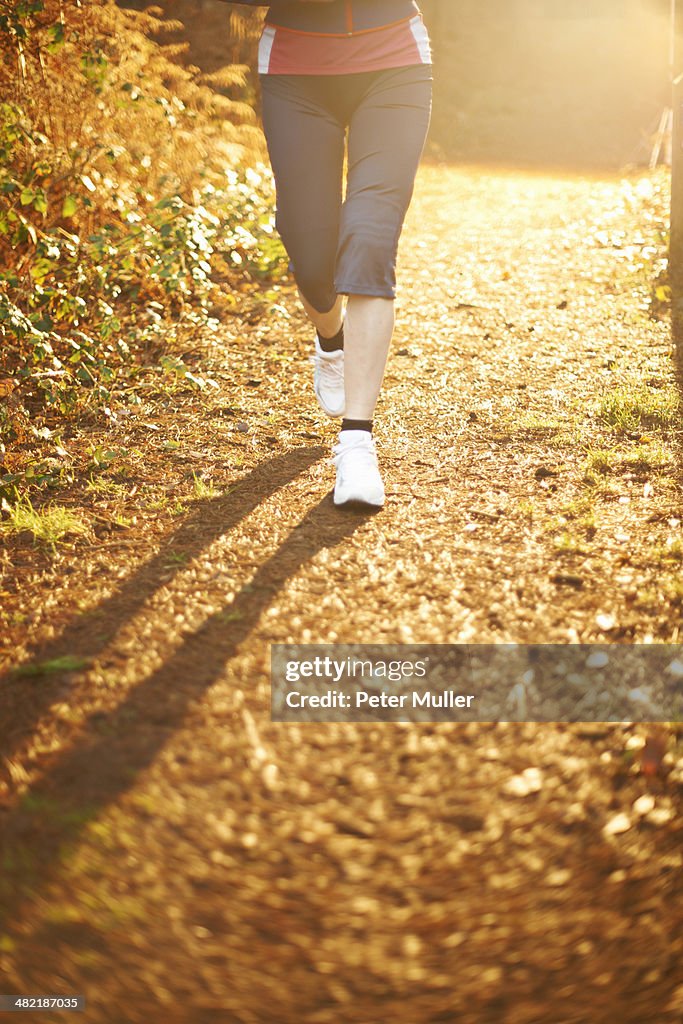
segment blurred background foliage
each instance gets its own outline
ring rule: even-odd
[[[286,270],[282,249],[274,234],[271,182],[262,162],[265,153],[249,97],[245,60],[259,17],[233,18],[233,44],[223,48],[223,63],[205,71],[183,59],[189,45],[177,36],[182,26],[158,7],[140,11],[119,9],[111,0],[23,0],[0,4],[0,331],[2,335],[2,369],[0,373],[0,484],[5,501],[12,500],[24,485],[51,482],[51,467],[33,459],[36,440],[84,417],[109,415],[117,402],[134,400],[134,381],[141,368],[160,361],[168,349],[169,325],[183,321],[190,326],[208,318],[218,298],[231,301],[252,282],[280,276]]]
[[[471,162],[570,168],[617,168],[632,163],[646,162],[663,108],[670,105],[669,42],[669,0],[485,0],[420,0],[434,41],[436,64],[434,116],[432,138],[442,155]]]

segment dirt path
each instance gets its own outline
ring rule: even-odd
[[[650,295],[664,187],[661,179],[579,179],[425,168],[404,238],[398,333],[377,426],[389,492],[386,510],[370,518],[340,514],[330,504],[332,426],[316,413],[309,380],[307,333],[287,296],[274,295],[270,319],[230,320],[201,354],[222,389],[206,400],[170,395],[123,420],[106,443],[127,446],[129,469],[91,495],[99,524],[109,516],[111,528],[40,563],[21,537],[10,548],[2,587],[15,609],[6,622],[6,649],[42,671],[6,680],[1,890],[8,917],[0,941],[4,992],[86,994],[88,1021],[269,1024],[674,1024],[683,1020],[682,753],[674,727],[487,725],[282,726],[269,722],[269,643],[278,642],[678,641],[681,604],[680,433],[667,323],[651,317]],[[128,514],[125,528],[114,529],[113,510]],[[528,791],[511,781],[527,769]]]

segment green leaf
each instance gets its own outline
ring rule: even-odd
[[[64,199],[62,210],[62,217],[67,218],[71,218],[76,212],[78,208],[77,198],[73,195],[69,194]]]
[[[47,47],[48,52],[55,53],[61,48],[65,41],[65,26],[63,22],[58,22],[48,28],[48,34],[51,40]]]

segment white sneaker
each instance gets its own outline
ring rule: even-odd
[[[321,347],[317,336],[315,342],[315,355],[309,358],[314,366],[314,390],[320,406],[327,415],[334,418],[343,416],[345,408],[344,369],[344,354],[343,350],[327,353]]]
[[[341,431],[338,443],[333,450],[333,461],[336,467],[336,481],[333,500],[335,505],[344,505],[348,503],[357,503],[378,508],[384,506],[385,496],[384,486],[379,470],[374,440],[370,432],[359,430]]]

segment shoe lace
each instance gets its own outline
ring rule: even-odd
[[[365,467],[370,468],[375,468],[376,464],[376,451],[373,439],[368,440],[360,439],[351,443],[342,445],[337,445],[333,450],[334,453],[330,461],[338,468],[344,459],[351,453],[355,453],[355,459]]]

